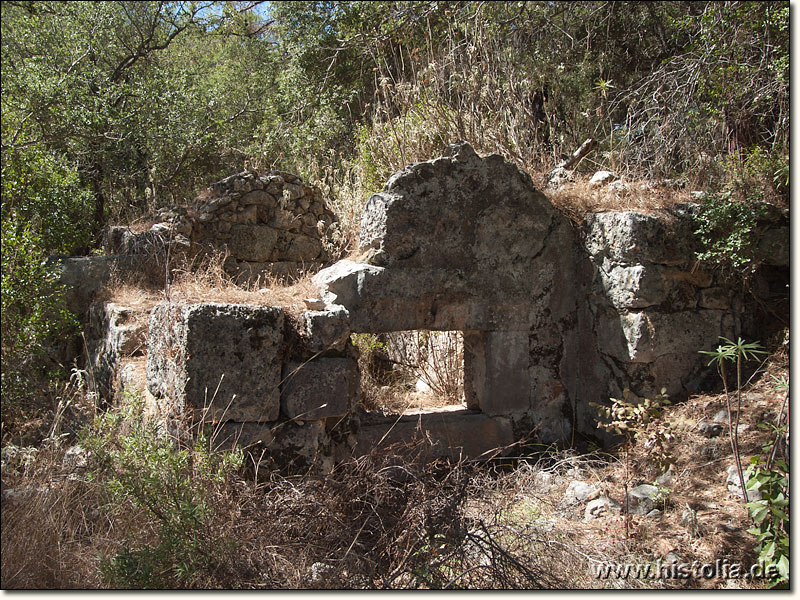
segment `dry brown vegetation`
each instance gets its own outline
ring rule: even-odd
[[[299,316],[306,308],[305,299],[315,297],[318,293],[311,280],[312,272],[301,273],[295,278],[289,279],[272,276],[261,278],[248,282],[235,281],[223,268],[225,255],[215,254],[195,265],[190,264],[174,268],[170,276],[170,285],[152,283],[154,278],[134,272],[117,272],[98,294],[98,300],[118,303],[138,311],[146,311],[162,300],[186,303],[193,302],[217,302],[259,305],[282,306],[290,316]]]
[[[38,449],[6,447],[3,452],[2,585],[5,589],[124,587],[144,581],[158,586],[204,588],[490,588],[762,588],[764,583],[740,580],[597,578],[594,568],[609,563],[652,564],[674,551],[686,562],[712,563],[719,558],[750,565],[755,562],[746,508],[725,488],[725,472],[732,459],[726,437],[702,437],[696,427],[726,405],[722,396],[701,395],[668,409],[666,416],[679,432],[671,446],[675,477],[671,492],[663,498],[661,519],[632,515],[626,528],[624,515],[589,521],[583,519],[584,505],[570,506],[563,502],[565,489],[574,479],[590,483],[603,495],[622,500],[627,479],[621,458],[601,453],[579,455],[572,451],[524,451],[519,457],[455,464],[431,458],[428,444],[422,439],[340,463],[328,474],[290,476],[276,471],[255,473],[245,464],[211,479],[201,467],[210,456],[187,449],[195,460],[173,472],[199,494],[207,508],[188,545],[169,546],[164,522],[175,510],[168,493],[156,495],[157,503],[149,505],[115,493],[110,479],[125,473],[125,466],[104,463],[98,455],[68,452],[75,440],[63,421]],[[771,389],[768,376],[788,374],[788,359],[783,349],[761,368],[747,388],[739,423],[751,426],[742,436],[743,456],[758,455],[769,434],[756,425],[776,421],[783,396]],[[633,449],[627,487],[651,481],[659,474],[642,446]],[[163,554],[148,555],[158,569],[150,574],[134,570],[118,558],[161,547]],[[121,421],[105,443],[117,449],[135,425]],[[192,555],[170,554],[190,546]],[[694,520],[686,521],[687,509],[694,511]],[[181,571],[180,560],[193,560]],[[117,556],[117,571],[108,567]]]

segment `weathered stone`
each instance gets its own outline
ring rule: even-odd
[[[735,496],[741,498],[745,498],[745,493],[742,488],[736,465],[730,465],[726,472],[726,483],[728,491]],[[747,465],[742,466],[745,484],[745,488],[749,488],[746,493],[747,498],[746,501],[751,502],[761,498],[761,494],[760,490],[761,484],[756,481],[753,486],[750,486],[751,480],[748,476],[747,471]]]
[[[294,201],[299,199],[303,197],[304,193],[303,186],[292,183],[285,183],[284,186],[283,197],[284,201]]]
[[[349,339],[350,333],[348,312],[340,307],[336,309],[319,311],[306,311],[303,316],[305,326],[304,337],[308,350],[312,352],[322,352],[330,350],[342,351]]]
[[[374,276],[382,272],[382,268],[369,265],[356,263],[348,260],[341,260],[332,266],[321,271],[314,276],[312,280],[320,291],[321,297],[327,306],[351,306],[358,305],[364,281],[366,277]]]
[[[530,375],[529,336],[527,332],[465,332],[464,341],[465,398],[468,406],[479,406],[481,411],[489,415],[505,415],[516,412],[524,412],[530,408]]]
[[[155,397],[169,400],[175,415],[181,415],[188,409],[200,410],[197,415],[208,419],[263,422],[277,419],[279,412],[279,385],[281,377],[280,349],[283,337],[283,311],[276,307],[210,303],[178,305],[165,302],[154,307],[149,320],[147,371],[148,389]]]
[[[545,491],[549,490],[555,483],[555,477],[552,473],[545,471],[541,471],[536,473],[533,482],[535,488],[540,490]]]
[[[654,509],[656,504],[659,500],[661,492],[658,487],[647,484],[642,484],[632,489],[628,494],[628,508],[631,514],[645,515]]]
[[[589,183],[592,186],[600,186],[607,185],[613,181],[619,180],[619,176],[612,172],[604,170],[602,170],[594,173]]]
[[[234,224],[231,228],[231,238],[227,245],[232,257],[243,261],[260,262],[265,262],[271,259],[278,237],[278,231],[268,226],[262,225]]]
[[[548,190],[557,190],[573,179],[571,171],[559,166],[555,168],[549,173],[546,188]]]
[[[258,207],[255,205],[250,205],[243,208],[237,215],[236,219],[238,223],[249,224],[256,224],[258,219]]]
[[[312,261],[318,258],[322,251],[322,244],[319,239],[304,235],[298,234],[290,234],[287,236],[288,244],[285,250],[280,253],[279,258],[285,261],[292,261],[297,262]]]
[[[764,262],[770,265],[785,266],[789,265],[790,248],[789,241],[790,243],[789,226],[769,229],[762,234],[758,242],[757,249],[757,255],[763,258]]]
[[[616,180],[608,184],[608,190],[615,193],[620,194],[624,194],[630,191],[630,186],[622,181]]]
[[[66,288],[65,297],[68,309],[81,318],[88,314],[89,308],[95,295],[110,279],[112,272],[117,271],[124,272],[134,267],[135,263],[130,257],[118,256],[93,256],[91,257],[51,257],[47,259],[46,266],[56,272],[56,282]]]
[[[112,303],[97,303],[90,308],[87,347],[91,368],[91,373],[98,390],[103,398],[110,400],[114,397],[115,375],[122,358],[137,355],[143,355],[146,346],[147,316],[131,308]]]
[[[659,304],[666,299],[667,284],[665,280],[663,267],[655,265],[642,265],[624,266],[617,264],[613,264],[606,260],[604,266],[599,269],[602,285],[606,296],[617,309],[643,308]]]
[[[730,310],[733,293],[730,289],[719,287],[712,287],[700,291],[699,304],[701,308],[717,310]]]
[[[622,361],[636,363],[653,363],[659,356],[696,353],[700,350],[712,350],[720,336],[731,337],[722,311],[702,310],[673,313],[664,313],[639,311],[620,314],[608,313],[601,316],[598,333],[603,350]]]
[[[620,514],[621,510],[621,506],[616,500],[603,496],[590,501],[586,506],[584,513],[584,521],[589,521],[593,519],[597,519]]]
[[[586,238],[585,245],[595,263],[602,263],[603,257],[608,257],[617,264],[643,264],[647,262],[665,265],[678,265],[694,262],[693,243],[693,225],[690,219],[677,217],[669,220],[654,214],[609,211],[589,214],[586,218]]]
[[[277,203],[276,199],[272,195],[265,191],[261,190],[254,190],[242,196],[239,202],[242,206],[255,205],[271,206]]]
[[[570,506],[587,502],[597,491],[595,487],[583,481],[571,481],[566,490],[563,499],[564,503]]]
[[[723,431],[723,425],[719,423],[702,423],[698,425],[698,432],[706,437],[711,438],[719,436]]]
[[[513,433],[510,420],[501,417],[491,418],[483,414],[466,411],[453,411],[385,418],[375,416],[363,417],[354,452],[356,456],[364,455],[376,448],[385,448],[394,444],[427,437],[432,443],[432,455],[437,456],[447,456],[455,459],[464,458],[488,458],[498,453],[502,454],[513,441]]]
[[[281,399],[281,404],[284,415],[289,419],[315,420],[331,417],[339,417],[347,414],[355,403],[358,391],[358,368],[354,359],[346,358],[324,358],[320,357],[304,363],[289,362],[284,369]]]

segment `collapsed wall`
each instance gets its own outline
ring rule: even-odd
[[[331,260],[325,246],[326,236],[337,219],[321,198],[319,191],[307,185],[297,176],[280,171],[270,171],[264,174],[247,171],[226,178],[213,184],[195,200],[197,210],[172,205],[161,209],[155,215],[156,223],[145,232],[133,232],[129,227],[117,226],[108,228],[105,235],[106,253],[113,255],[141,255],[163,260],[169,251],[173,257],[188,253],[193,255],[217,252],[226,256],[224,267],[228,274],[239,280],[254,281],[260,277],[294,277],[305,271],[316,270]]]
[[[370,197],[363,214],[360,259],[339,261],[313,277],[320,295],[300,317],[290,319],[280,307],[205,303],[161,303],[150,313],[147,337],[147,398],[151,415],[175,427],[194,420],[215,423],[217,437],[252,449],[258,446],[279,462],[331,465],[340,458],[423,433],[433,441],[435,454],[476,457],[531,435],[543,443],[571,441],[576,434],[596,434],[596,413],[590,404],[606,402],[629,388],[636,397],[651,396],[663,387],[674,397],[697,391],[710,372],[698,351],[714,349],[720,336],[747,334],[746,304],[740,290],[720,275],[696,264],[691,204],[678,205],[666,213],[605,212],[587,216],[582,230],[563,217],[533,185],[530,177],[497,155],[480,158],[467,143],[451,146],[443,157],[410,166],[391,177],[383,191]],[[460,331],[463,335],[465,407],[398,417],[368,413],[360,408],[357,352],[350,340],[351,333],[385,333],[413,330]],[[787,226],[779,219],[765,226],[767,262],[785,271]],[[125,336],[109,335],[98,348],[120,347]],[[121,322],[116,312],[98,311],[98,322]],[[227,194],[240,184],[224,185]],[[253,192],[242,188],[239,199]]]

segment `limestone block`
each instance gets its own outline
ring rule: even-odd
[[[427,438],[433,443],[432,452],[433,456],[446,456],[454,459],[488,457],[493,456],[495,449],[501,455],[514,439],[510,420],[502,417],[491,418],[484,414],[465,411],[453,411],[385,418],[374,416],[367,418],[362,417],[362,424],[356,435],[354,454],[358,456],[366,454],[376,448],[385,448],[394,444],[412,441],[416,439]]]
[[[322,270],[313,277],[312,281],[316,286],[327,306],[340,305],[350,307],[357,307],[360,303],[360,297],[365,279],[369,277],[375,277],[385,270],[380,267],[357,263],[347,260],[341,260],[332,266]]]
[[[271,206],[276,204],[277,202],[274,196],[263,190],[254,190],[242,196],[239,201],[242,206],[254,205]]]
[[[601,351],[624,362],[643,363],[653,363],[658,357],[670,354],[681,355],[686,354],[695,355],[700,350],[711,349],[716,343],[719,336],[730,334],[723,318],[723,312],[715,310],[700,310],[668,313],[637,311],[619,314],[608,312],[600,316],[598,328],[598,337]]]
[[[306,311],[303,316],[303,321],[305,326],[304,335],[306,346],[311,352],[323,352],[329,350],[342,351],[350,336],[349,317],[348,311],[341,307],[332,310],[322,310]]]
[[[322,244],[319,239],[300,234],[287,234],[286,237],[287,242],[286,249],[281,252],[279,258],[285,261],[293,261],[297,262],[312,261],[318,258],[322,251]]]
[[[472,266],[477,256],[480,263],[477,267],[493,268],[493,263],[509,264],[534,257],[541,248],[556,216],[554,209],[546,197],[533,187],[530,177],[496,154],[481,159],[467,143],[452,145],[443,157],[409,166],[391,177],[383,192],[373,195],[368,201],[362,214],[360,244],[362,249],[382,250],[387,265],[456,269]]]
[[[358,390],[358,368],[355,360],[348,358],[318,358],[305,363],[289,362],[284,369],[281,399],[281,405],[285,416],[290,419],[315,420],[331,417],[338,417],[346,415],[355,402]]]
[[[271,227],[264,225],[242,224],[233,224],[230,231],[231,237],[227,244],[232,257],[241,260],[255,262],[265,262],[270,260],[278,238],[278,232]]]
[[[93,304],[89,312],[89,325],[87,333],[87,346],[92,375],[96,386],[102,397],[108,401],[115,397],[115,376],[121,364],[122,359],[136,355],[142,355],[146,345],[147,323],[146,315],[138,314],[134,309],[116,304],[106,302]]]
[[[599,269],[600,279],[605,295],[614,306],[619,309],[630,308],[643,308],[662,303],[666,297],[666,291],[667,285],[663,274],[664,268],[656,265],[642,265],[624,266],[605,260],[603,267]]]
[[[279,307],[210,303],[180,305],[162,302],[153,309],[149,320],[147,370],[148,390],[158,398],[167,399],[173,413],[179,415],[188,410],[209,407],[206,419],[262,422],[276,420],[279,414],[281,368],[280,351],[283,339],[283,312]]]
[[[318,459],[322,446],[328,441],[324,421],[312,421],[298,425],[292,422],[269,424],[243,423],[228,421],[219,428],[215,442],[219,447],[226,448],[237,446],[251,449],[256,446],[261,446],[268,451],[262,455],[260,451],[254,452],[254,458],[270,460],[285,467],[291,465],[306,467],[314,463]],[[268,472],[269,468],[263,469]]]
[[[729,310],[731,306],[733,292],[730,288],[714,287],[705,289],[700,292],[699,306],[702,308],[720,310]]]
[[[588,214],[586,220],[586,235],[585,246],[596,263],[601,262],[603,257],[607,256],[614,262],[620,264],[643,264],[648,262],[666,265],[689,264],[694,263],[693,228],[691,218],[676,216],[670,221],[653,214],[646,214],[627,211],[611,211]]]
[[[465,395],[468,406],[478,406],[486,415],[500,415],[527,411],[530,407],[530,372],[529,333],[520,331],[484,332],[464,331],[464,345]]]

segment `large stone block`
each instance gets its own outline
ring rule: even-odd
[[[353,453],[358,456],[366,454],[376,448],[385,448],[394,444],[426,438],[432,442],[432,455],[454,458],[489,458],[497,452],[502,453],[515,441],[510,420],[502,417],[490,418],[486,414],[463,411],[440,412],[388,418],[373,416],[362,418],[362,425],[356,435],[356,445]]]
[[[94,303],[89,312],[89,327],[87,333],[87,346],[91,367],[90,371],[98,392],[107,400],[113,399],[115,392],[115,375],[122,359],[127,357],[143,355],[146,346],[147,328],[147,316],[145,312],[108,302]]]
[[[240,260],[252,262],[265,262],[271,259],[278,237],[278,230],[265,225],[243,224],[233,224],[230,231],[231,236],[227,244],[232,257]]]
[[[277,307],[210,303],[181,305],[164,302],[155,307],[150,315],[147,370],[148,388],[155,397],[167,399],[176,416],[187,410],[206,410],[205,419],[261,422],[275,420],[279,417],[281,368],[280,352],[283,340],[283,311]]]
[[[503,415],[524,412],[530,409],[531,389],[529,369],[530,365],[529,336],[528,332],[510,331],[479,332],[469,331],[464,333],[465,396],[468,406],[477,406],[487,415]]]
[[[359,375],[356,360],[348,358],[318,358],[305,363],[289,362],[284,369],[281,399],[281,406],[286,417],[302,421],[345,416],[356,402],[359,382]]]
[[[720,336],[731,336],[728,320],[723,318],[724,312],[716,310],[698,310],[670,313],[635,311],[619,314],[609,311],[602,314],[598,326],[598,337],[601,351],[623,362],[632,363],[653,363],[658,357],[670,354],[688,354],[695,356],[699,350],[709,350],[715,346]]]
[[[605,255],[617,264],[641,264],[647,262],[666,265],[683,264],[694,261],[694,238],[691,218],[676,213],[671,220],[655,214],[648,214],[626,211],[610,211],[588,214],[585,221],[587,231],[585,245],[590,254],[598,261]]]

